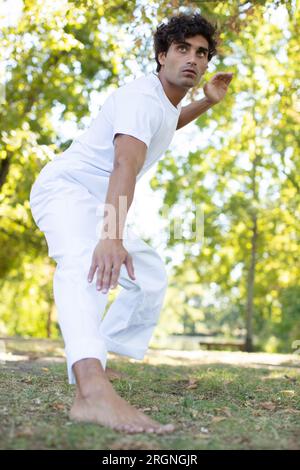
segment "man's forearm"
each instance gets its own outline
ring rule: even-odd
[[[194,101],[188,105],[182,108],[181,111],[178,122],[176,130],[177,130],[186,125],[198,117],[205,112],[215,104],[217,104],[207,100],[209,99],[205,97],[198,101]]]
[[[104,224],[102,228],[101,239],[105,238],[116,239],[122,239],[127,214],[133,199],[136,182],[136,173],[134,167],[128,164],[118,165],[113,169],[111,174],[105,203],[105,209],[106,213],[105,215]]]

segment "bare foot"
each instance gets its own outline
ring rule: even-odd
[[[83,397],[77,391],[77,394],[69,415],[70,419],[74,421],[96,423],[111,428],[118,431],[123,431],[130,434],[137,433],[152,433],[163,434],[173,432],[176,427],[172,424],[163,425],[147,416],[143,413],[132,406],[119,396],[107,379],[95,390],[87,396]]]

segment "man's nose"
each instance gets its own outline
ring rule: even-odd
[[[188,62],[187,61],[188,65],[196,66],[197,62],[196,63],[195,55],[191,55],[193,56],[190,56]]]
[[[193,50],[190,50],[188,56],[188,63],[191,65],[196,65],[197,63],[197,52]]]

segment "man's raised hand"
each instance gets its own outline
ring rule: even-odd
[[[233,73],[225,72],[218,72],[204,85],[203,90],[208,100],[214,104],[215,104],[222,100],[226,94],[230,83],[233,77]]]

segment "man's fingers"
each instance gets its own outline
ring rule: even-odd
[[[100,290],[102,286],[102,278],[105,266],[103,265],[105,264],[99,264],[98,266],[97,275],[97,279],[96,286],[97,290]]]
[[[126,268],[129,275],[131,279],[135,280],[134,268],[133,265],[132,258],[129,254],[126,258],[125,263]]]
[[[107,293],[109,289],[110,283],[111,274],[112,268],[112,263],[110,260],[105,266],[105,268],[103,273],[102,288],[101,286],[102,292],[103,293]],[[100,287],[96,287],[99,289],[100,291]]]
[[[88,275],[88,282],[92,282],[93,278],[94,275],[97,267],[97,264],[94,262],[92,262]]]
[[[111,280],[110,285],[113,289],[114,288],[117,286],[120,270],[120,265],[116,265],[116,264],[113,266]]]
[[[218,80],[222,80],[228,83],[232,80],[233,76],[233,73],[228,73],[218,72],[218,74],[217,72],[213,78]]]
[[[215,77],[231,77],[233,76],[233,72],[217,72],[215,75]]]

